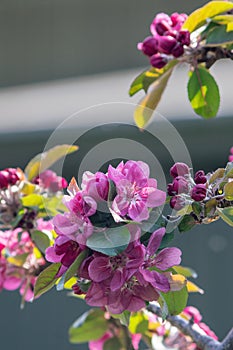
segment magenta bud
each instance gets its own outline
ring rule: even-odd
[[[19,179],[19,177],[17,173],[17,169],[13,168],[8,168],[4,170],[7,172],[8,172],[8,183],[11,185],[15,185],[16,183]]]
[[[174,57],[177,58],[183,55],[184,51],[184,50],[183,46],[179,43],[178,42],[174,48],[173,48],[172,52],[171,52]]]
[[[169,26],[168,27],[172,26],[172,22],[169,15],[168,15],[164,13],[160,13],[158,14],[157,14],[152,23],[150,27],[151,32],[154,36],[155,35],[158,33],[159,35],[163,35],[158,32],[156,27],[157,27],[158,24],[161,23],[163,24],[163,27],[161,26],[157,29],[162,30],[164,29],[161,29],[165,26],[165,27]]]
[[[187,18],[188,16],[184,13],[179,14],[179,13],[176,12],[172,14],[170,18],[171,18],[173,28],[174,26],[176,30],[180,30],[183,24]]]
[[[167,21],[165,20],[163,20],[155,24],[155,28],[158,34],[162,36],[163,35],[165,35],[163,34],[171,29],[171,27]]]
[[[230,155],[229,158],[229,162],[233,162],[233,155]]]
[[[156,54],[152,56],[151,55],[150,61],[151,65],[156,68],[160,69],[164,67],[167,63],[168,62],[167,58],[158,53]]]
[[[138,49],[142,51],[145,55],[149,56],[149,57],[157,53],[158,51],[158,42],[156,38],[154,37],[146,37],[143,42],[138,44]]]
[[[8,186],[8,175],[9,175],[5,170],[1,170],[3,171],[0,171],[0,189],[6,189]]]
[[[175,194],[182,193],[188,193],[189,191],[189,186],[187,181],[184,177],[180,176],[179,176],[175,178],[173,182],[173,190],[177,193]]]
[[[171,176],[174,178],[178,177],[176,176],[181,176],[188,175],[189,173],[189,169],[188,165],[185,165],[187,164],[180,162],[175,163],[171,168],[170,171]]]
[[[171,184],[170,182],[167,186],[167,194],[170,196],[174,196],[176,193],[174,190],[172,182]]]
[[[195,183],[198,184],[205,184],[207,180],[205,174],[203,170],[200,170],[196,172],[194,178]]]
[[[163,53],[167,54],[171,54],[173,49],[176,45],[177,44],[177,40],[173,37],[169,35],[167,36],[163,36],[159,38],[159,42],[158,44],[159,50]]]
[[[179,210],[180,210],[185,207],[185,199],[183,197],[179,196],[175,196],[171,198],[170,203],[171,208],[172,208],[178,211]]]
[[[190,44],[190,32],[187,30],[181,30],[178,35],[178,41],[183,45],[189,46]]]
[[[205,185],[203,184],[198,184],[194,186],[191,192],[191,198],[196,201],[201,201],[205,199],[207,190]]]

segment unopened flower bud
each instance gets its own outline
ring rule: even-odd
[[[189,169],[188,165],[185,165],[187,164],[180,162],[175,163],[171,168],[170,171],[171,176],[174,178],[178,177],[176,176],[181,176],[188,175],[189,173]]]
[[[171,184],[170,182],[167,186],[167,194],[170,196],[175,196],[173,195],[177,194],[174,190],[172,182]]]
[[[17,169],[13,168],[6,168],[8,169],[4,169],[8,172],[9,176],[8,174],[8,183],[11,185],[15,185],[16,183],[19,179],[19,177],[17,173]]]
[[[184,50],[183,46],[179,43],[178,42],[172,50],[171,53],[175,58],[177,58],[183,55],[184,51]]]
[[[151,65],[156,68],[160,69],[164,67],[167,63],[168,62],[167,58],[163,56],[159,53],[156,54],[152,56],[151,55],[150,61]]]
[[[163,36],[159,38],[159,40],[158,47],[161,52],[167,54],[171,54],[173,50],[177,43],[177,40],[173,37],[169,35],[167,36]]]
[[[1,170],[3,171],[0,171],[0,189],[6,189],[8,186],[8,174],[5,170]]]
[[[190,44],[190,32],[187,30],[181,30],[178,35],[178,41],[183,45],[189,46]]]
[[[185,207],[185,199],[183,197],[179,196],[175,196],[171,198],[170,203],[171,208],[172,208],[178,211],[179,210],[180,210]]]
[[[149,57],[157,53],[158,51],[158,42],[156,38],[154,37],[147,37],[143,42],[138,44],[138,49],[142,51],[145,55],[149,56]]]
[[[173,27],[177,30],[180,30],[183,24],[187,18],[188,16],[184,13],[179,14],[179,13],[176,12],[172,14],[170,18],[171,18],[172,23]]]
[[[172,22],[169,15],[168,15],[164,13],[160,13],[158,14],[157,14],[152,23],[150,27],[151,31],[152,34],[155,35],[158,33],[159,35],[163,35],[164,30],[162,29],[168,28],[171,26],[172,26]],[[161,23],[162,25],[159,24]],[[169,29],[165,29],[167,30]]]
[[[205,199],[207,190],[205,185],[203,184],[198,184],[194,186],[191,192],[191,198],[196,201],[201,201]]]
[[[196,172],[194,178],[195,183],[198,184],[205,184],[207,180],[205,174],[206,173],[202,170],[200,170]]]
[[[188,193],[189,191],[189,186],[187,181],[184,177],[180,176],[179,176],[175,178],[173,182],[173,190],[177,193],[175,194],[182,193]]]
[[[158,34],[162,36],[163,35],[165,35],[163,34],[171,29],[171,28],[168,22],[169,21],[163,20],[155,24],[155,28]]]

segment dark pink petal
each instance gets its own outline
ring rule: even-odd
[[[154,301],[158,300],[159,296],[159,294],[154,288],[151,284],[146,285],[148,286],[143,286],[137,285],[133,287],[133,290],[134,294],[140,296],[141,299],[149,301]]]
[[[114,272],[113,273],[113,277],[111,281],[110,286],[111,291],[115,291],[119,289],[123,286],[126,281],[125,274],[123,270],[122,269],[118,269]]]
[[[124,298],[128,298],[129,302],[127,308],[124,308],[132,312],[136,312],[140,310],[145,307],[145,303],[140,296],[131,295],[130,297],[130,293],[129,291],[129,296],[125,295],[127,294],[125,292],[123,296],[122,294],[122,299]]]
[[[147,252],[149,256],[153,256],[156,252],[158,249],[161,243],[162,239],[165,234],[166,231],[165,228],[161,228],[153,232],[149,240],[149,242],[147,248]]]
[[[121,162],[116,169],[114,168],[110,165],[108,169],[108,178],[114,182],[116,185],[121,179],[125,178],[124,177],[121,172],[121,169],[123,165],[123,162]]]
[[[148,195],[147,200],[146,202],[148,207],[156,207],[160,206],[164,204],[166,200],[166,192],[150,187],[149,189],[148,187]]]
[[[168,292],[170,289],[170,285],[168,280],[166,276],[156,271],[142,270],[141,272],[145,280],[151,284],[154,288],[163,292]]]
[[[123,306],[122,299],[122,294],[121,290],[116,290],[118,291],[112,292],[110,293],[108,299],[108,311],[113,314],[119,314],[126,310],[130,302],[130,301],[129,297],[127,293],[124,293],[124,304]]]
[[[57,255],[55,251],[54,246],[50,247],[49,246],[46,250],[45,255],[46,260],[50,262],[56,263],[61,261],[62,256],[61,255]]]
[[[85,299],[88,305],[93,306],[102,307],[106,305],[107,303],[107,297],[106,297],[104,289],[102,289],[98,283],[92,283],[86,295]]]
[[[111,276],[112,272],[111,266],[108,257],[96,257],[90,264],[88,270],[91,281],[92,280],[95,282],[99,282],[103,281]]]
[[[153,261],[154,265],[159,269],[164,271],[171,267],[175,265],[179,265],[181,261],[181,255],[182,253],[180,249],[174,247],[172,248],[166,248],[161,251],[155,258]]]
[[[127,269],[138,269],[142,264],[144,260],[145,252],[144,246],[140,244],[141,245],[137,244],[127,255],[128,259],[128,261],[126,265]]]
[[[93,259],[93,256],[89,256],[91,257],[86,258],[81,264],[78,271],[78,276],[85,279],[90,280],[90,278],[88,270],[89,266]]]
[[[56,215],[53,220],[53,223],[55,227],[55,231],[59,234],[62,234],[67,236],[71,236],[76,234],[79,228],[79,225],[75,223],[74,224],[70,217],[68,212],[63,215],[61,214]]]

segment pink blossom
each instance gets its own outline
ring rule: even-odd
[[[87,238],[91,235],[93,231],[93,227],[90,221],[89,217],[95,213],[97,205],[95,201],[91,197],[83,195],[81,191],[72,196],[64,196],[65,201],[64,202],[67,207],[69,211],[63,214],[59,214],[54,217],[53,222],[55,231],[60,235],[66,236],[71,240],[73,240],[82,245],[85,245]]]
[[[112,338],[113,336],[113,334],[109,331],[108,331],[99,339],[94,341],[90,341],[89,344],[89,350],[102,350],[104,349],[104,345],[107,340]]]
[[[231,147],[230,152],[229,158],[229,162],[233,162],[233,147]]]
[[[45,170],[45,171],[41,173],[35,178],[33,180],[34,183],[38,184],[41,188],[49,190],[50,192],[55,193],[67,187],[67,182],[63,177],[57,176],[57,174],[51,170]]]
[[[82,184],[81,186],[83,191],[86,195],[91,197],[96,201],[107,200],[109,188],[109,184],[107,176],[103,173],[102,172],[98,172],[94,174],[88,171],[86,171],[83,175],[82,180]]]
[[[166,193],[157,189],[157,183],[155,179],[149,178],[149,168],[146,163],[139,161],[127,161],[125,165],[122,161],[116,169],[109,165],[108,173],[108,177],[115,183],[116,187],[117,195],[113,201],[112,208],[117,214],[123,217],[127,216],[133,220],[140,221],[145,220],[149,218],[149,212],[148,208],[157,207],[163,205],[166,199]]]

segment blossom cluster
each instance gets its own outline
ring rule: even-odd
[[[85,300],[90,306],[106,307],[112,313],[116,314],[121,313],[125,310],[136,311],[144,307],[146,301],[158,300],[160,292],[168,292],[171,288],[168,277],[164,271],[180,263],[181,251],[177,248],[170,248],[158,249],[165,234],[165,227],[153,231],[147,243],[143,242],[141,223],[148,219],[151,210],[164,204],[166,199],[166,193],[158,189],[156,180],[149,177],[149,168],[146,163],[139,161],[127,161],[124,165],[123,161],[115,168],[110,165],[106,174],[99,172],[95,174],[88,172],[84,173],[80,189],[73,179],[68,188],[69,195],[64,197],[64,203],[69,210],[63,214],[58,214],[53,221],[55,230],[58,235],[52,247],[46,249],[46,259],[51,262],[61,263],[61,267],[57,276],[63,275],[75,260],[83,251],[87,251],[87,256],[82,262],[77,272],[77,283],[72,287],[75,294],[85,294]],[[129,239],[123,249],[108,253],[108,250],[96,249],[90,244],[91,238],[113,230],[114,235],[118,234],[117,227],[124,227],[129,234]],[[107,213],[100,213],[99,208],[105,202]]]
[[[159,13],[154,19],[150,27],[151,32],[152,36],[145,38],[144,41],[138,44],[138,49],[142,51],[146,55],[150,58],[150,62],[153,67],[158,68],[163,68],[168,62],[172,58],[178,58],[184,54],[184,47],[190,45],[190,34],[188,30],[182,29],[182,25],[183,25],[187,17],[187,15],[183,13],[182,14],[174,13],[170,16],[164,13]]]
[[[29,232],[23,230],[23,229],[19,227],[13,230],[0,231],[0,292],[2,289],[9,290],[15,290],[19,288],[20,294],[22,295],[23,301],[32,301],[34,296],[33,291],[37,276],[46,263],[46,262],[42,255],[37,248],[31,237]],[[52,223],[50,222],[43,221],[43,219],[38,219],[36,223],[37,229],[49,233],[52,229]]]
[[[43,247],[37,245],[38,242],[45,242],[49,245],[52,238],[53,225],[46,215],[44,208],[39,208],[36,203],[37,199],[41,205],[43,198],[54,197],[67,185],[66,181],[50,170],[46,170],[35,178],[29,181],[23,171],[18,168],[7,168],[0,171],[0,289],[13,290],[19,289],[23,301],[32,301],[34,296],[33,291],[37,277],[46,265],[46,261],[43,255]],[[23,204],[24,199],[27,199],[26,205]],[[32,236],[35,231],[37,236]],[[30,205],[30,197],[32,201]]]

